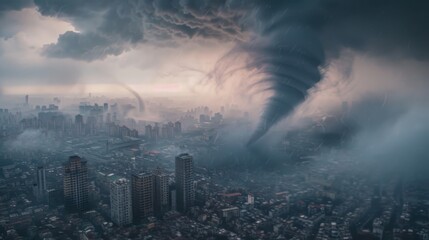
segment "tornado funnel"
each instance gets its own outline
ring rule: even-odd
[[[264,76],[260,81],[268,84],[273,95],[267,101],[258,125],[248,141],[247,145],[253,144],[266,134],[270,128],[284,118],[299,104],[305,100],[309,89],[313,87],[321,78],[320,68],[324,61],[324,54],[322,46],[317,37],[311,29],[298,27],[291,27],[286,30],[283,28],[279,29],[272,29],[264,33],[262,37],[253,41],[253,42],[245,47],[251,58],[249,67],[257,69]]]

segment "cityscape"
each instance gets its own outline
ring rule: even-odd
[[[368,173],[368,168],[348,154],[341,151],[339,147],[330,147],[329,153],[318,150],[318,141],[310,136],[319,130],[320,122],[313,122],[310,129],[284,137],[271,151],[277,151],[283,162],[255,163],[257,153],[235,153],[224,146],[225,130],[230,131],[229,124],[236,128],[248,128],[248,113],[238,114],[230,105],[215,113],[208,107],[197,107],[183,112],[183,116],[164,123],[122,119],[113,105],[108,103],[90,105],[83,103],[76,107],[76,115],[67,115],[56,105],[30,108],[29,95],[23,98],[22,111],[1,108],[2,138],[6,144],[2,147],[1,212],[1,237],[7,239],[264,239],[427,239],[429,233],[424,223],[429,216],[427,201],[428,187],[415,179],[411,182],[399,176],[379,176]],[[217,158],[231,158],[228,154],[244,155],[227,165],[218,165]],[[324,161],[317,160],[316,154],[329,154]],[[25,118],[24,111],[35,116]],[[341,112],[341,118],[349,113]]]
[[[89,1],[57,0],[0,0],[0,240],[28,239],[33,240],[68,239],[91,240],[141,239],[148,240],[349,240],[429,240],[429,34],[429,3],[424,1],[386,0],[299,0],[170,0],[93,0]]]

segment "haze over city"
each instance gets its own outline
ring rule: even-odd
[[[424,1],[386,0],[271,0],[267,1],[245,0],[1,0],[0,6],[0,239],[383,239],[429,239],[429,107],[429,21],[427,11],[429,4]]]

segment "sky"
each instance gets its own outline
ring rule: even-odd
[[[231,43],[223,44],[211,41],[199,42],[187,42],[178,47],[159,47],[152,45],[141,44],[117,56],[107,56],[98,60],[89,61],[66,58],[57,58],[48,56],[43,52],[47,45],[55,43],[60,35],[68,31],[77,31],[73,24],[64,19],[41,15],[34,6],[18,10],[8,11],[1,14],[2,27],[0,31],[0,55],[1,69],[0,80],[2,84],[3,94],[31,94],[35,95],[52,94],[59,92],[65,92],[69,94],[86,94],[90,92],[97,94],[115,94],[118,90],[118,83],[124,83],[131,86],[143,94],[184,94],[192,92],[192,86],[204,78],[204,74],[198,71],[210,71],[210,67],[214,65],[216,60],[231,47]],[[120,89],[120,94],[126,94],[126,89]]]
[[[398,113],[391,116],[398,121],[415,112],[427,113],[429,78],[428,62],[429,54],[429,18],[426,11],[429,6],[427,1],[385,0],[365,0],[353,1],[331,0],[273,0],[269,1],[249,0],[93,0],[2,0],[0,4],[0,95],[74,95],[101,94],[114,97],[130,94],[124,85],[141,94],[143,98],[161,96],[194,98],[198,102],[213,102],[236,103],[260,116],[258,125],[248,143],[256,142],[274,126],[299,122],[301,118],[339,107],[343,101],[355,104],[352,110],[361,113],[361,106],[381,99],[382,110],[373,113],[383,127],[384,111]],[[413,115],[415,124],[421,124],[422,118]]]

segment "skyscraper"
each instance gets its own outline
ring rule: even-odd
[[[153,141],[154,140],[158,140],[160,136],[160,128],[158,123],[155,123],[155,125],[152,130]]]
[[[182,131],[181,121],[180,123],[180,121],[176,121],[174,125],[174,129],[175,135],[180,135]]]
[[[146,125],[145,128],[145,135],[147,139],[152,139],[153,135],[152,137],[153,134],[152,127],[149,123],[149,125]]]
[[[154,205],[155,215],[160,216],[168,210],[169,202],[169,184],[168,177],[169,176],[164,173],[158,167],[154,173],[155,186],[154,193]]]
[[[184,153],[177,156],[175,160],[175,171],[177,203],[177,210],[181,212],[186,212],[194,204],[195,196],[195,191],[193,181],[193,160],[192,156],[186,153]]]
[[[140,221],[144,218],[153,215],[154,211],[154,176],[149,173],[140,173],[138,174],[133,174],[131,179],[132,191],[132,201],[133,217],[136,222]]]
[[[45,170],[43,166],[39,166],[38,168],[37,166],[37,175],[36,173],[37,181],[37,199],[40,201],[44,200],[44,198],[47,188],[46,181],[46,177]]]
[[[120,226],[128,225],[132,223],[132,215],[131,188],[130,183],[126,178],[122,178],[112,182],[110,186],[110,194],[111,214],[111,218],[114,223]]]
[[[70,156],[68,161],[64,164],[64,177],[63,181],[64,187],[64,194],[65,208],[69,211],[83,211],[89,209],[88,177],[87,164],[86,160],[81,159],[79,156]]]
[[[83,116],[79,114],[75,116],[75,121],[76,133],[78,136],[83,135],[84,129],[84,127]]]

